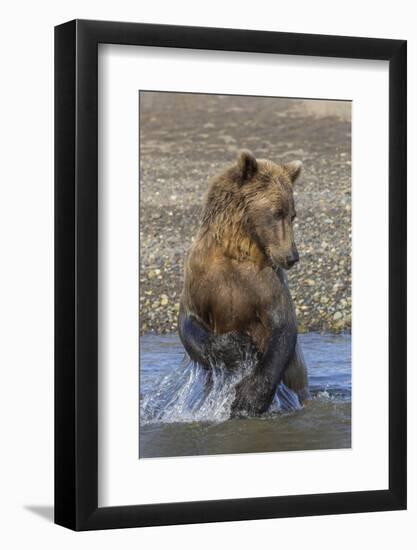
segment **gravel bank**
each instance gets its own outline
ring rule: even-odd
[[[141,93],[140,111],[141,123],[140,149],[140,333],[152,332],[165,333],[176,331],[184,258],[192,238],[196,234],[202,201],[209,179],[234,159],[238,149],[250,148],[257,156],[277,161],[303,160],[304,169],[295,189],[297,217],[295,228],[300,261],[288,274],[290,287],[296,306],[300,332],[313,331],[350,331],[351,325],[351,132],[349,103],[318,102],[296,100],[177,94]]]

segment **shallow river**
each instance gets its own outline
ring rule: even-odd
[[[295,395],[281,385],[269,412],[260,418],[229,419],[229,413],[234,394],[233,388],[237,381],[225,372],[216,369],[213,386],[207,392],[206,374],[203,370],[184,362],[184,351],[177,335],[145,335],[140,338],[140,407],[139,458],[220,454],[227,453],[286,451],[345,448],[351,447],[351,336],[347,334],[340,335],[309,333],[300,335],[299,339],[309,371],[309,382],[312,398],[304,408],[300,406]]]

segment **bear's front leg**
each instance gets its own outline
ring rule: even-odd
[[[259,355],[251,339],[248,335],[232,332],[221,334],[215,334],[204,327],[197,319],[192,316],[186,316],[181,312],[179,316],[179,332],[180,338],[190,358],[201,366],[207,369],[217,366],[224,366],[231,370],[241,369],[242,365],[248,358],[257,359]]]
[[[236,386],[236,395],[231,408],[231,416],[235,417],[248,415],[253,416],[261,415],[267,411],[273,399],[276,389],[276,385],[264,375],[261,373],[257,372],[243,378]]]
[[[281,382],[283,375],[294,352],[297,338],[297,332],[291,327],[278,327],[273,330],[268,342],[266,350],[255,369],[251,374],[242,379],[240,383],[236,385],[236,395],[231,408],[231,413],[232,417],[243,415],[259,415],[267,411],[271,404],[275,394],[278,384]]]

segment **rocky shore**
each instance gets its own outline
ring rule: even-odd
[[[140,110],[140,334],[148,332],[167,333],[176,331],[185,255],[197,231],[203,197],[210,178],[234,159],[239,149],[249,148],[258,156],[279,162],[299,159],[303,161],[303,172],[295,188],[297,216],[295,231],[301,261],[287,274],[296,309],[300,332],[314,331],[331,332],[351,331],[351,141],[350,104],[346,102],[318,102],[295,100],[180,94],[160,94],[141,92]]]

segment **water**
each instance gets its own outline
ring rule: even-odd
[[[268,413],[259,418],[230,419],[230,407],[234,397],[233,387],[244,374],[245,368],[236,378],[220,368],[215,371],[212,385],[208,386],[206,371],[184,360],[184,350],[177,335],[145,335],[140,338],[140,411],[139,458],[223,454],[324,449],[349,448],[351,444],[351,337],[347,334],[340,335],[309,333],[299,336],[309,373],[309,382],[312,399],[302,408],[295,394],[282,385],[278,389],[275,399]]]

